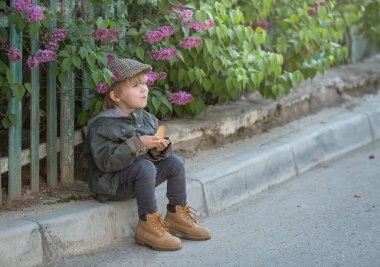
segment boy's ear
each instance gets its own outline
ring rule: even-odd
[[[115,91],[111,91],[109,97],[110,95],[111,100],[115,102],[119,102],[119,99]]]

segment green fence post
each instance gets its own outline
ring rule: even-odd
[[[14,93],[8,107],[10,112],[16,116],[16,124],[9,127],[9,149],[8,156],[9,160],[8,162],[9,166],[8,175],[8,195],[10,199],[14,199],[21,196],[21,151],[22,117],[22,108],[21,101],[15,97]],[[10,47],[15,47],[22,52],[22,34],[16,32],[15,25],[10,23],[9,27],[10,33]],[[13,83],[18,84],[22,84],[22,60],[17,62],[10,62],[10,68],[13,75]],[[10,1],[12,7],[14,0]]]
[[[83,70],[82,77],[82,111],[88,110],[90,107],[90,100],[93,95],[94,94],[90,94],[90,90],[88,83],[88,73],[84,71]],[[82,2],[84,9],[85,12],[83,17],[85,21],[89,21],[90,25],[91,24],[94,17],[94,9],[92,3],[88,0],[83,0]]]
[[[31,129],[30,152],[30,163],[31,185],[31,189],[34,193],[39,191],[39,144],[40,140],[39,135],[40,128],[39,105],[39,92],[40,88],[39,79],[39,67],[37,66],[31,70],[32,93],[31,98],[32,99],[31,108],[30,131]],[[34,53],[38,50],[39,46],[39,33],[37,33],[35,37],[31,38],[36,38],[31,40],[31,52]],[[39,4],[39,0],[35,0],[35,4]]]
[[[60,124],[60,160],[61,182],[64,184],[72,184],[74,181],[74,119],[75,96],[74,83],[74,74],[71,72],[68,73],[68,78],[65,84],[62,85],[61,90],[61,101]],[[71,0],[62,0],[62,8],[64,15],[65,25],[69,26],[72,21],[72,15],[75,4],[75,1]]]
[[[57,108],[56,77],[51,75],[49,71],[48,74],[47,99],[47,183],[48,187],[55,187],[57,184],[57,126]],[[56,0],[50,0],[49,4],[49,8],[51,11],[55,11],[57,7],[57,3]],[[55,69],[57,66],[57,61],[48,62],[49,70]],[[51,32],[56,26],[56,21],[54,18],[51,22]]]

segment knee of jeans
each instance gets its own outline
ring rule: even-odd
[[[177,170],[183,171],[185,170],[184,165],[185,163],[183,158],[177,155],[172,155],[168,157],[169,162],[170,160],[170,165],[176,169]]]
[[[155,182],[156,174],[157,176],[157,171],[155,166],[151,161],[142,159],[136,162],[135,163],[135,168],[137,168],[137,175],[136,180],[140,180],[149,181]]]

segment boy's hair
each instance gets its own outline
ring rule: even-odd
[[[147,82],[147,78],[145,70],[132,77],[117,81],[113,82],[111,86],[107,91],[104,98],[103,106],[103,110],[106,110],[111,108],[115,105],[113,101],[110,97],[110,92],[114,90],[116,95],[120,95],[124,87],[130,87],[136,84],[142,83],[146,83]]]

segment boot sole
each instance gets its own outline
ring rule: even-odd
[[[137,244],[143,246],[147,246],[151,248],[152,249],[159,251],[176,251],[181,249],[182,247],[183,246],[172,248],[168,248],[158,247],[152,244],[151,243],[141,239],[135,238],[134,239],[136,243]]]
[[[178,231],[171,229],[169,229],[170,234],[174,235],[172,236],[182,237],[183,239],[197,241],[203,241],[211,239],[211,236],[206,237],[202,237],[190,236]]]

